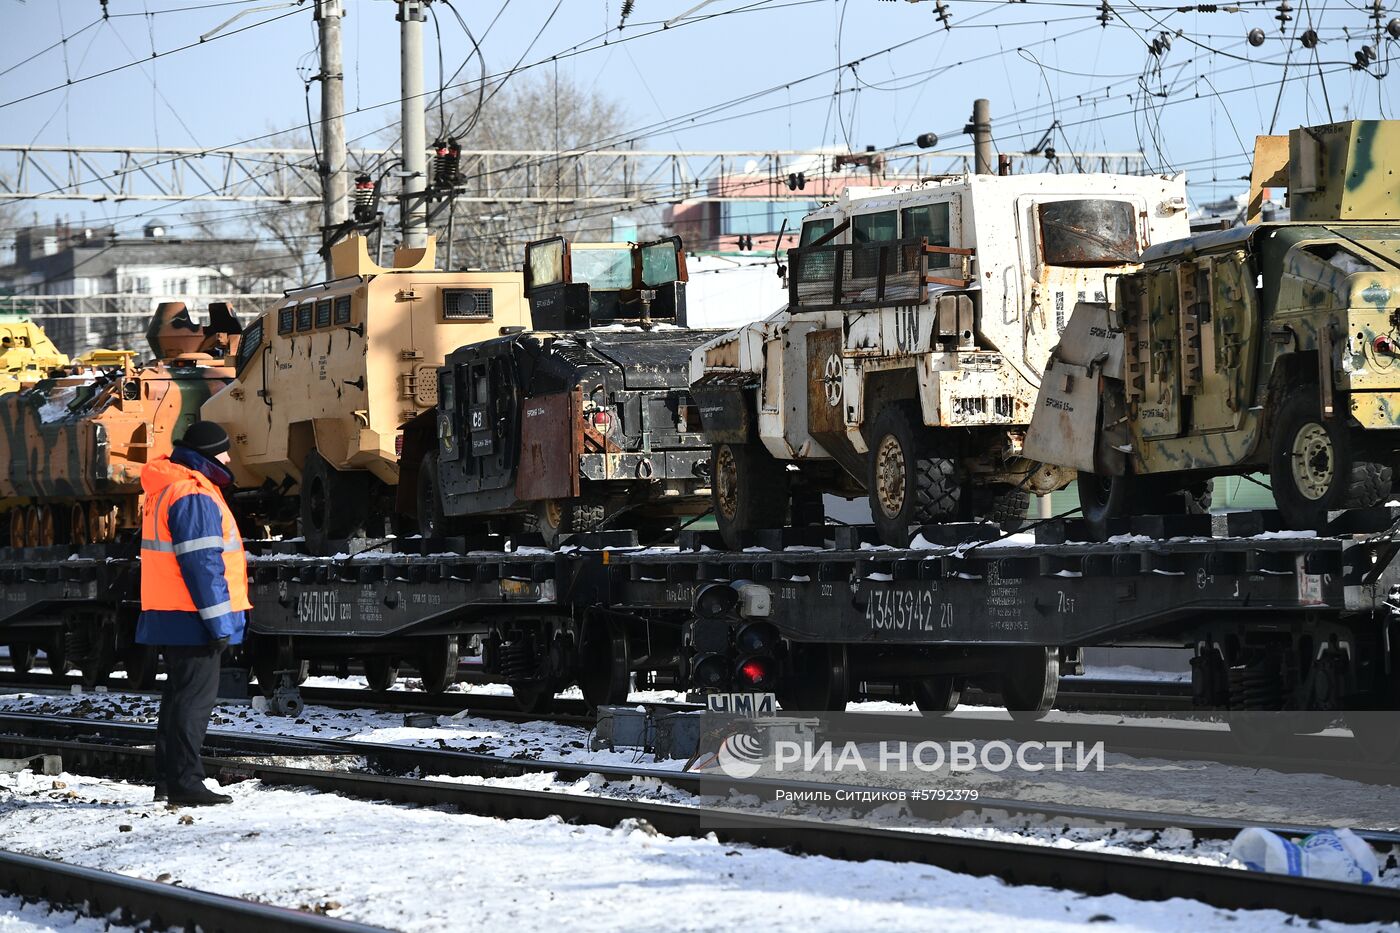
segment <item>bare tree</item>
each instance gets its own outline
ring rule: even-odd
[[[456,137],[463,150],[545,150],[548,156],[496,156],[489,162],[464,158],[461,168],[463,189],[466,194],[482,190],[481,181],[487,177],[512,189],[507,193],[532,199],[520,201],[438,203],[432,211],[432,224],[445,247],[449,218],[453,232],[451,247],[453,267],[518,268],[523,258],[523,243],[559,233],[578,239],[610,239],[612,211],[573,203],[584,191],[621,190],[623,180],[621,167],[584,177],[581,159],[557,153],[615,147],[625,125],[625,113],[617,102],[561,76],[542,72],[487,87],[479,113],[476,94],[449,105],[444,122],[435,107],[430,113],[430,134]]]

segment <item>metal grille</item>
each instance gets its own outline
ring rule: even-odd
[[[323,299],[317,303],[315,314],[315,323],[317,327],[325,327],[331,325],[332,309],[332,301],[329,299]]]
[[[351,297],[347,295],[335,298],[334,311],[334,320],[335,324],[340,325],[349,324],[351,317]]]
[[[491,289],[442,289],[443,315],[444,320],[490,321],[493,317],[493,293]]]
[[[846,307],[855,308],[920,303],[925,295],[925,241],[921,239],[884,243],[827,246],[790,250],[790,303],[796,308]]]
[[[292,332],[294,328],[295,318],[295,309],[292,305],[278,309],[278,334],[284,335]]]
[[[307,302],[298,306],[296,310],[296,327],[297,331],[305,331],[311,329],[313,320],[313,302]]]

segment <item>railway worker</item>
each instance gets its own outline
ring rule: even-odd
[[[220,489],[233,481],[227,465],[229,437],[221,426],[202,420],[189,427],[168,457],[160,457],[143,468],[142,483],[145,499],[141,547],[141,614],[136,634],[138,643],[157,646],[165,659],[166,680],[160,708],[155,753],[157,773],[154,799],[168,799],[171,805],[205,805],[231,802],[231,797],[208,790],[200,755],[218,687],[221,652],[243,640],[248,599],[245,555],[237,525]]]

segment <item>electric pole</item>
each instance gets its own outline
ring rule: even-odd
[[[427,229],[427,185],[425,107],[422,46],[426,4],[431,0],[399,0],[397,17],[401,25],[401,78],[402,170],[403,184],[400,201],[400,225],[402,244],[407,247],[426,247]]]
[[[322,164],[318,167],[322,177],[323,223],[323,238],[328,238],[334,229],[348,219],[347,209],[346,144],[344,126],[344,81],[341,39],[341,20],[344,14],[340,0],[317,0],[316,19],[318,23],[321,61],[321,124]],[[327,278],[331,276],[328,251],[326,256]]]
[[[980,174],[995,174],[996,170],[991,130],[991,113],[989,99],[976,99],[974,103],[972,125],[974,139],[975,161],[975,173]]]

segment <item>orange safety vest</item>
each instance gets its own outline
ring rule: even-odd
[[[141,545],[141,604],[143,610],[166,610],[187,611],[213,616],[252,608],[248,596],[246,556],[236,522],[218,486],[200,472],[161,458],[147,465],[143,472],[143,486],[146,492]],[[224,575],[230,597],[226,605],[200,608],[196,606],[185,582],[178,561],[179,554],[214,546],[222,548]],[[186,495],[208,495],[217,505],[221,514],[222,537],[218,539],[199,539],[175,544],[169,526],[169,508]]]

